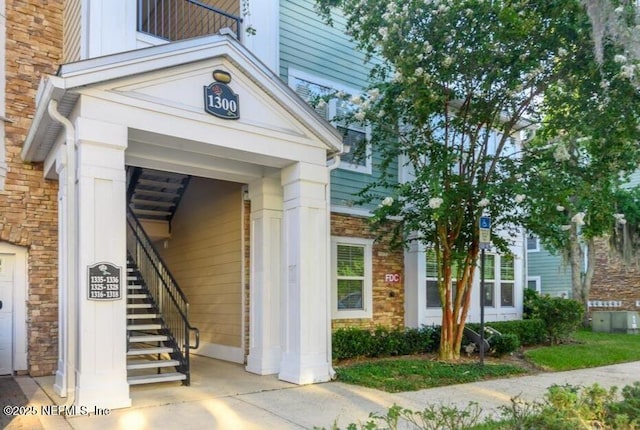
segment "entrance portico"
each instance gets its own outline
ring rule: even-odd
[[[248,371],[260,374],[278,373],[280,379],[299,384],[327,381],[331,375],[328,246],[328,157],[341,151],[341,135],[234,39],[226,36],[210,36],[63,65],[58,75],[47,78],[39,89],[36,114],[23,150],[24,160],[44,163],[46,177],[59,180],[60,332],[59,368],[56,377],[56,391],[77,405],[114,408],[130,406],[126,369],[126,291],[120,282],[120,299],[94,300],[89,297],[88,267],[104,262],[126,269],[126,165],[142,167],[247,184],[251,201],[250,316]],[[203,90],[213,82],[212,71],[225,71],[231,79],[227,86],[238,96],[239,119],[228,120],[205,113]]]

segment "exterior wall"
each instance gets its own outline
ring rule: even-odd
[[[589,299],[591,305],[589,310],[623,310],[640,311],[640,267],[637,262],[624,263],[621,257],[610,252],[606,239],[602,239],[597,242],[595,272]]]
[[[241,348],[242,330],[242,254],[241,231],[242,226],[241,213],[241,188],[239,184],[192,177],[172,223],[171,239],[166,241],[166,248],[162,243],[158,246],[164,259],[190,302],[190,322],[200,329],[202,347],[197,351],[208,356],[206,343],[237,348]]]
[[[61,56],[62,34],[62,2],[22,1],[6,0],[6,19],[6,89],[5,93],[6,115],[10,122],[6,124],[6,160],[8,171],[4,190],[0,191],[0,240],[28,248],[28,286],[27,301],[28,365],[31,376],[51,375],[56,371],[58,350],[57,227],[57,202],[58,182],[44,180],[41,164],[27,164],[22,161],[20,153],[34,110],[34,100],[40,78],[43,74],[55,72]]]
[[[63,21],[64,19],[63,32],[64,39],[63,50],[63,63],[67,63],[80,60],[81,44],[81,0],[65,0]]]
[[[373,316],[369,319],[334,319],[331,326],[334,330],[341,327],[354,326],[365,328],[373,328],[377,326],[404,327],[404,303],[405,297],[402,277],[404,270],[404,252],[402,248],[395,250],[389,249],[388,241],[389,237],[385,235],[382,240],[374,242],[372,251],[373,281]],[[331,217],[331,235],[336,236],[374,239],[377,235],[372,233],[365,218],[333,213]],[[401,278],[396,282],[391,283],[385,281],[385,274],[400,274]]]
[[[243,270],[243,277],[244,313],[244,350],[245,362],[249,353],[250,341],[250,326],[251,322],[250,317],[250,274],[251,270],[250,261],[251,249],[250,245],[251,241],[250,235],[251,223],[250,219],[251,215],[251,202],[246,199],[243,203],[242,226],[243,230],[243,259],[244,263]]]
[[[569,266],[563,263],[561,256],[552,254],[540,245],[539,251],[528,251],[527,255],[528,261],[528,277],[531,281],[539,277],[541,290],[541,294],[547,294],[553,297],[567,295],[567,297],[571,295],[571,274]]]
[[[323,23],[319,15],[315,12],[313,0],[282,0],[281,4],[280,23],[280,76],[284,81],[288,81],[290,68],[295,69],[334,83],[341,88],[345,87],[358,91],[368,86],[368,77],[370,65],[364,63],[364,55],[356,50],[355,45],[344,32],[345,24],[344,18],[338,15],[334,16],[334,26],[331,27]],[[376,167],[380,159],[374,151],[372,155],[373,174],[361,173],[339,168],[332,171],[331,178],[331,206],[351,208],[357,200],[355,194],[381,175]],[[397,177],[397,169],[393,168],[387,173]]]

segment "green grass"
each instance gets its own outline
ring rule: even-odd
[[[640,335],[609,333],[596,333],[582,329],[573,335],[575,342],[561,345],[537,348],[528,351],[524,354],[531,362],[545,369],[559,371],[586,368],[640,360]]]
[[[486,364],[482,366],[476,363],[464,364],[456,364],[433,361],[428,359],[398,358],[398,359],[364,362],[336,368],[338,379],[343,382],[374,388],[389,392],[413,391],[422,389],[455,384],[473,382],[481,380],[504,377],[526,373],[523,369],[516,366],[503,364]]]

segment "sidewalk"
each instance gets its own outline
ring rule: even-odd
[[[640,380],[640,361],[589,369],[532,375],[393,394],[337,382],[304,386],[279,383],[275,379],[265,386],[258,386],[253,390],[243,390],[236,394],[204,397],[184,396],[167,396],[165,401],[154,404],[134,401],[134,407],[111,411],[110,416],[76,416],[66,420],[59,416],[38,417],[44,430],[71,429],[185,429],[196,428],[219,429],[311,429],[315,427],[328,428],[335,422],[343,429],[350,422],[364,422],[372,411],[382,412],[395,403],[413,409],[422,409],[428,404],[444,404],[465,407],[471,401],[479,403],[480,407],[488,414],[496,411],[498,406],[508,404],[511,397],[517,396],[530,401],[541,399],[548,387],[554,384],[590,385],[596,382],[606,388],[613,386],[623,387]],[[28,398],[31,406],[50,405],[54,403],[31,377],[16,377],[15,379]],[[0,403],[6,404],[5,393],[0,391]],[[31,427],[14,427],[21,430]],[[186,391],[191,387],[180,387]]]

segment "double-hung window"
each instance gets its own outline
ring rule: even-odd
[[[332,288],[333,314],[334,318],[372,318],[372,240],[368,239],[337,237],[332,237],[332,265],[333,271]]]
[[[442,308],[442,303],[438,287],[438,270],[435,251],[433,249],[429,249],[426,253],[426,308]],[[456,281],[457,265],[454,263],[452,270],[452,297],[455,297],[457,284]]]
[[[496,256],[492,254],[485,255],[484,270],[484,307],[495,307],[495,281],[496,283],[495,268]]]
[[[515,272],[514,259],[512,255],[502,255],[500,258],[500,307],[514,307],[515,305],[514,297],[515,285]]]
[[[362,157],[355,157],[355,149],[361,146],[368,136],[368,129],[364,125],[356,123],[346,124],[339,119],[358,107],[349,101],[332,96],[327,102],[314,103],[314,108],[319,115],[332,123],[343,134],[343,144],[351,150],[341,155],[340,168],[357,172],[371,174],[372,170],[371,155],[371,148],[368,143],[364,149],[365,153]],[[295,69],[289,69],[289,84],[301,98],[310,103],[318,100],[322,97],[338,93],[357,95],[359,91],[347,88],[326,80]]]

